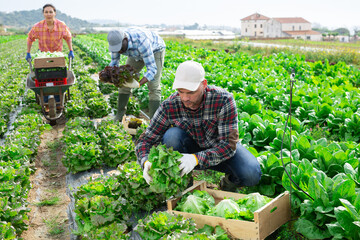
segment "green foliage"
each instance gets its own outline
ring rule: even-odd
[[[160,145],[151,147],[148,158],[152,165],[149,171],[149,174],[153,179],[150,184],[150,189],[157,193],[163,193],[168,198],[186,189],[186,188],[189,183],[190,177],[189,173],[188,175],[181,176],[179,167],[180,163],[178,160],[183,156],[179,152],[175,151],[174,152],[172,148],[168,148],[164,145]]]
[[[114,223],[97,228],[93,231],[87,234],[85,234],[82,237],[83,240],[104,240],[102,239],[111,240],[125,240],[130,239],[130,233],[124,233],[127,231],[127,227],[125,223],[113,222]]]
[[[223,199],[214,207],[209,210],[207,214],[207,215],[214,216],[222,217],[224,218],[231,214],[238,213],[240,212],[240,208],[238,204],[232,199]]]
[[[75,199],[90,198],[98,195],[111,197],[112,198],[116,199],[119,197],[121,189],[119,184],[120,184],[115,177],[111,177],[99,176],[101,177],[94,178],[90,178],[88,182],[85,184],[81,185],[75,193],[74,196]]]
[[[132,140],[132,136],[127,133],[122,124],[117,121],[111,120],[103,120],[98,124],[97,129],[97,134],[100,138],[102,153],[102,161],[107,165],[112,167],[116,167],[126,161],[136,160],[135,151],[135,146]]]
[[[195,224],[192,219],[186,219],[180,215],[174,215],[170,213],[166,212],[155,212],[144,219],[140,219],[135,229],[143,239],[152,240],[163,239],[174,234],[193,234],[196,230]]]
[[[127,160],[135,159],[135,147],[131,137],[125,130],[121,124],[112,120],[104,120],[98,124],[97,129],[89,118],[76,117],[76,118],[68,122],[67,123],[64,132],[65,154],[62,160],[64,166],[68,168],[68,171],[74,173],[103,166],[104,164],[111,167],[116,167]]]
[[[272,199],[265,196],[263,196],[258,193],[251,193],[249,194],[248,194],[244,197],[237,200],[236,202],[239,206],[242,211],[245,211],[242,209],[246,209],[245,212],[248,212],[249,210],[250,214],[249,215],[245,214],[244,219],[248,220],[252,220],[255,218],[254,217],[253,213],[257,210],[264,206],[272,200]]]
[[[120,198],[119,199],[115,199],[105,196],[97,195],[90,198],[84,198],[77,200],[75,206],[75,210],[74,210],[76,214],[75,221],[78,227],[76,234],[79,235],[85,235],[90,232],[94,231],[100,227],[106,226],[116,221],[117,222],[129,219],[132,207],[124,200]]]
[[[180,202],[178,202],[176,207],[175,210],[191,213],[200,214],[204,215],[205,214],[215,205],[215,201],[213,197],[205,191],[194,190],[194,192],[192,193],[187,194],[181,198]]]
[[[119,91],[118,90],[118,88],[112,84],[102,83],[104,82],[99,82],[99,86],[100,90],[103,94],[109,94],[115,92]]]
[[[17,239],[16,232],[15,228],[12,226],[10,222],[6,222],[2,221],[0,223],[0,238],[3,239],[9,239],[9,240],[13,239]]]
[[[119,173],[116,177],[119,185],[120,193],[135,209],[140,210],[144,210],[148,212],[164,203],[166,199],[165,194],[153,192],[148,185],[143,177],[143,172],[140,166],[135,160],[131,162],[127,162],[123,164],[118,167]]]

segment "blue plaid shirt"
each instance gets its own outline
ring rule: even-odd
[[[129,28],[123,31],[128,39],[128,49],[122,54],[131,57],[135,58],[136,61],[143,60],[145,64],[147,71],[144,75],[149,81],[152,81],[157,71],[157,67],[155,62],[154,53],[161,51],[166,48],[165,42],[163,40],[159,35],[153,32],[147,30],[143,30],[134,28]],[[120,58],[120,52],[112,52],[111,54],[112,58],[112,62],[115,62],[115,65],[118,66]]]

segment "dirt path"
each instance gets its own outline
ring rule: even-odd
[[[61,139],[65,124],[65,121],[58,120],[58,124],[51,130],[44,132],[41,137],[41,143],[38,149],[38,153],[35,164],[37,170],[31,177],[32,188],[30,191],[28,200],[30,204],[31,211],[29,215],[28,230],[22,233],[23,240],[56,239],[70,239],[70,235],[68,227],[68,216],[66,211],[70,200],[66,193],[66,170],[61,161],[63,154],[61,150],[62,146]]]

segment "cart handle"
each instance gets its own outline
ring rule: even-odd
[[[32,62],[31,64],[31,59],[26,60],[28,61],[30,68],[30,72],[33,73]]]
[[[71,62],[72,64],[72,59],[73,58],[69,57],[69,71],[71,71],[72,67]]]

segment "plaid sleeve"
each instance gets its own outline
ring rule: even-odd
[[[138,161],[138,163],[142,166],[143,164],[142,159],[149,154],[151,147],[154,146],[158,145],[161,141],[162,137],[170,125],[167,119],[164,109],[163,105],[161,105],[151,120],[150,124],[144,133],[142,134],[137,143],[135,149]]]
[[[32,27],[28,34],[27,43],[31,43],[35,41],[38,37],[38,35],[36,33],[36,28],[34,25],[33,29]]]
[[[72,39],[72,36],[69,28],[65,25],[64,26],[63,35],[63,39],[68,42],[69,41]]]
[[[152,49],[150,40],[149,39],[145,39],[142,43],[141,42],[138,49],[140,53],[146,66],[147,72],[143,75],[150,81],[152,81],[153,80],[155,75],[157,72],[157,67],[155,62],[155,58],[153,53],[153,49]]]
[[[200,168],[204,169],[218,164],[230,158],[235,155],[236,149],[236,144],[238,140],[239,135],[238,130],[238,119],[236,106],[235,101],[232,96],[227,99],[221,109],[220,113],[217,118],[218,118],[218,131],[219,135],[217,140],[217,144],[213,147],[197,153],[195,154],[198,159]]]

